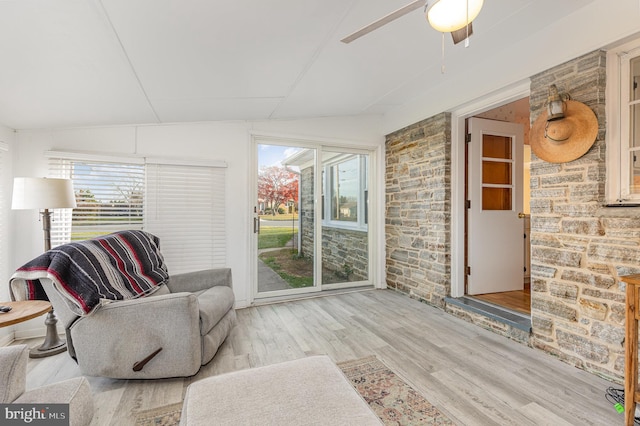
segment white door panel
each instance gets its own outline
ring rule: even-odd
[[[523,125],[476,118],[470,118],[469,123],[469,131],[471,135],[468,164],[468,192],[470,203],[468,211],[468,291],[469,295],[519,290],[524,288],[524,219],[518,215],[522,212],[523,140]]]

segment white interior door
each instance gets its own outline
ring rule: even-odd
[[[470,145],[468,149],[468,226],[467,295],[481,294],[524,289],[524,234],[522,182],[523,170],[523,125],[476,118],[470,118],[468,127],[471,135]]]

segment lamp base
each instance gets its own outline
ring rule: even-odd
[[[29,355],[30,358],[40,358],[55,355],[63,352],[67,350],[67,345],[65,340],[60,338],[57,332],[57,320],[52,309],[47,315],[45,320],[46,330],[45,340],[41,346],[31,349]]]

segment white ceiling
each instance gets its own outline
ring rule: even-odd
[[[468,72],[481,65],[495,74],[509,62],[508,50],[596,0],[487,0],[475,23],[470,47],[454,46],[447,34],[445,53],[446,72],[441,74],[441,35],[429,27],[419,9],[347,45],[339,39],[411,1],[406,0],[0,0],[0,123],[16,129],[103,125],[233,120],[260,120],[372,114],[387,115],[419,100],[438,112],[453,105],[440,97],[429,97],[439,87],[467,87],[484,74]]]

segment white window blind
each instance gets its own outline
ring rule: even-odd
[[[192,166],[181,164],[155,164],[147,164],[147,181],[145,203],[145,216],[144,229],[160,237],[161,250],[171,274],[225,266],[226,262],[226,232],[225,179],[226,171],[224,167],[208,166]]]
[[[54,209],[54,219],[52,225],[52,247],[72,241],[83,240],[125,229],[143,229],[144,183],[144,164],[123,162],[103,161],[96,159],[76,159],[51,157],[50,162],[50,176],[73,179],[77,205],[76,209]]]
[[[78,206],[76,209],[55,209],[52,227],[52,246],[74,241],[86,239],[125,229],[143,229],[159,237],[162,252],[171,274],[216,267],[226,266],[226,228],[225,188],[226,164],[222,162],[208,162],[95,156],[88,154],[52,152],[46,153],[50,158],[50,177],[71,178],[74,182],[74,189]]]

